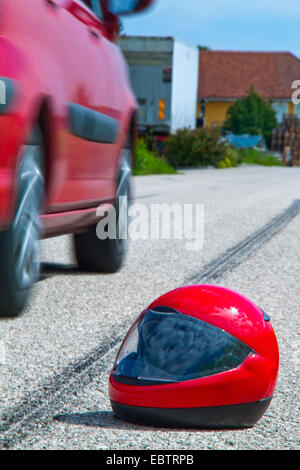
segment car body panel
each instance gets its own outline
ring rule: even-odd
[[[130,87],[126,63],[118,47],[110,41],[104,25],[80,0],[39,0],[32,2],[1,0],[0,29],[0,76],[14,85],[12,95],[0,115],[0,230],[11,224],[14,212],[17,188],[16,177],[18,166],[22,153],[22,146],[27,140],[42,110],[45,114],[47,140],[46,157],[46,201],[44,219],[51,213],[51,233],[55,232],[56,219],[58,233],[63,230],[61,217],[55,218],[55,214],[88,210],[95,213],[95,209],[99,204],[111,201],[116,197],[117,183],[121,152],[126,142],[137,104]],[[79,221],[77,212],[75,226],[68,222],[64,232],[75,231]],[[95,138],[89,129],[97,123]],[[45,234],[47,234],[47,225],[45,221]],[[78,123],[76,116],[81,116]]]

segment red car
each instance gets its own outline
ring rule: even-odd
[[[38,243],[41,236],[45,237],[73,233],[78,264],[82,269],[103,272],[114,272],[120,268],[125,254],[125,243],[121,238],[101,240],[96,235],[97,207],[110,203],[115,205],[118,226],[124,222],[118,211],[119,196],[128,196],[130,189],[130,171],[135,139],[137,104],[129,83],[126,63],[116,43],[119,29],[119,15],[132,13],[146,8],[153,0],[0,0],[0,251],[0,317],[15,316],[24,308],[31,287],[37,279],[39,272]]]

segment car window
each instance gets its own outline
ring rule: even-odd
[[[100,0],[81,0],[82,2],[94,12],[99,19],[103,20],[103,14],[102,9],[100,4]]]
[[[82,2],[83,3],[89,7],[91,10],[91,0],[81,0]]]
[[[92,9],[96,15],[96,16],[102,20],[103,20],[103,15],[102,8],[100,2],[100,0],[91,0],[92,8]]]

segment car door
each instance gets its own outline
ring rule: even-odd
[[[119,116],[111,105],[113,85],[110,71],[110,43],[106,36],[105,26],[101,20],[100,2],[92,0],[45,0],[38,2],[37,9],[44,5],[47,15],[37,12],[40,22],[41,36],[39,40],[47,52],[48,66],[52,81],[56,81],[55,101],[59,101],[60,113],[60,120],[65,123],[56,133],[53,153],[54,163],[52,167],[55,182],[50,189],[47,207],[48,212],[64,211],[95,206],[101,201],[113,198],[114,188],[111,178],[111,170],[114,166],[116,148],[115,144],[119,129]],[[50,67],[50,57],[54,59]]]
[[[114,195],[111,191],[111,182],[115,175],[115,161],[118,154],[118,148],[117,144],[120,128],[120,124],[122,116],[122,98],[125,92],[124,84],[119,74],[120,70],[121,60],[119,48],[108,39],[102,18],[102,12],[99,0],[90,0],[91,7],[96,17],[95,21],[90,29],[93,46],[93,73],[89,74],[90,97],[89,109],[93,110],[94,123],[93,136],[86,136],[92,141],[96,142],[96,145],[90,146],[91,156],[90,179],[96,175],[106,195]]]
[[[75,34],[72,38],[74,63],[78,64],[69,81],[74,83],[68,104],[71,137],[67,149],[68,180],[60,197],[62,201],[78,202],[77,207],[89,207],[107,199],[113,198],[113,186],[108,177],[110,168],[114,165],[110,160],[118,134],[119,126],[118,119],[110,105],[112,85],[109,70],[109,47],[101,17],[100,5],[98,1],[86,1],[74,0],[68,3],[67,9],[80,30],[80,45],[77,44],[78,40]],[[77,201],[73,201],[76,194]],[[77,45],[81,48],[76,50]]]

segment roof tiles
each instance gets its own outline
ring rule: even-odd
[[[199,86],[198,93],[199,99],[222,99],[227,100],[240,98],[246,95],[252,86],[264,99],[277,99],[290,100],[293,92],[292,85],[293,81],[300,80],[300,60],[295,56],[288,52],[244,52],[222,51],[201,51],[199,63]]]

